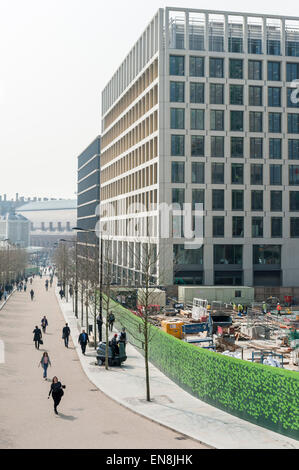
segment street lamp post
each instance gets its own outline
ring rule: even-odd
[[[77,245],[77,241],[61,239],[58,241],[63,242],[74,243],[75,245],[75,317],[78,318],[78,256]]]
[[[99,232],[100,234],[100,273],[99,286],[100,290],[99,295],[100,293],[99,300],[99,312],[102,318],[102,307],[103,281],[102,283],[103,278],[102,273],[103,275],[103,249],[101,236],[101,232]],[[97,231],[96,230],[84,229],[80,227],[74,227],[73,230],[86,232],[93,233],[97,233]],[[95,326],[94,324],[95,328],[94,334],[95,340],[95,349],[96,347],[96,323]],[[95,301],[96,303],[96,298]]]

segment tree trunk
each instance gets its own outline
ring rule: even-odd
[[[108,370],[109,366],[109,325],[108,321],[109,313],[109,298],[107,298],[107,302],[106,319],[106,340],[105,359],[105,369]]]
[[[145,329],[144,333],[145,345],[145,364],[146,384],[146,399],[147,401],[151,401],[150,398],[150,389],[149,370],[148,351],[148,322],[146,318],[145,323]]]

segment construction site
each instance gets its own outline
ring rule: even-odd
[[[294,305],[293,298],[285,297],[282,304],[277,297],[270,297],[263,302],[252,302],[246,305],[233,301],[229,303],[222,301],[209,301],[205,299],[193,298],[192,302],[178,303],[177,299],[168,298],[164,290],[154,289],[152,298],[154,301],[146,306],[150,323],[181,340],[192,344],[197,347],[205,348],[220,354],[231,356],[241,360],[250,361],[292,370],[299,371],[299,305]],[[145,307],[141,300],[142,292],[136,295],[136,308],[129,308],[133,313],[139,316],[144,315]]]

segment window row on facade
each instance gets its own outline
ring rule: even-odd
[[[245,59],[238,59],[228,58],[228,64],[226,70],[226,59],[219,57],[208,57],[208,65],[205,64],[205,57],[193,56],[189,56],[189,64],[188,75],[186,72],[186,56],[170,55],[169,62],[169,75],[176,76],[204,77],[217,78],[223,78],[227,77],[233,79],[263,80],[274,81],[284,81],[291,82],[299,78],[299,62],[287,62],[284,69],[282,61],[267,61],[267,70],[266,77],[263,68],[263,60],[248,60],[247,67],[247,76],[245,76],[244,69]]]
[[[263,137],[249,137],[249,149],[245,152],[244,137],[231,136],[229,140],[229,149],[226,153],[226,143],[227,139],[223,136],[216,136],[210,135],[208,139],[203,135],[192,135],[188,137],[176,134],[171,136],[171,156],[186,156],[186,139],[189,139],[190,149],[189,155],[193,157],[203,157],[207,156],[223,158],[226,156],[233,158],[243,158],[247,156],[254,159],[262,159],[268,157],[271,159],[281,159],[285,157],[291,160],[299,159],[299,139],[288,139],[287,144],[287,155],[283,155],[283,142],[282,138],[269,138],[267,142]],[[209,140],[209,153],[208,151],[206,141]]]
[[[189,97],[186,97],[185,88],[186,83],[182,81],[170,81],[170,102],[184,103],[189,102],[192,104],[205,104],[205,103],[222,105],[226,104],[225,99],[225,85],[220,83],[209,83],[209,100],[206,99],[205,92],[206,84],[201,82],[189,82]],[[266,88],[267,92],[267,100],[264,104],[264,91],[265,87],[253,85],[246,87],[248,97],[246,101],[244,97],[245,85],[229,84],[229,100],[228,104],[233,105],[242,105],[256,106],[283,107],[282,94],[284,90],[281,86],[269,86]],[[289,87],[285,90],[286,96],[286,106],[289,108],[299,108],[299,98],[297,95],[297,90]]]
[[[226,123],[226,117],[228,113],[224,110],[214,109],[209,110],[210,120],[208,129],[213,131],[223,131],[228,130],[232,132],[243,132],[247,131],[257,133],[267,132],[272,133],[280,133],[284,132],[283,126],[285,117],[286,121],[287,134],[299,134],[299,113],[287,113],[286,117],[282,112],[268,112],[252,111],[246,112],[248,118],[248,129],[245,128],[244,123],[245,112],[241,110],[233,110],[229,111],[229,122]],[[190,130],[204,130],[208,128],[205,122],[205,109],[190,109]],[[170,129],[185,129],[185,108],[170,108]],[[264,116],[266,116],[268,123],[267,129],[264,129]]]
[[[271,190],[266,192],[262,190],[257,190],[245,191],[241,189],[237,189],[229,191],[222,189],[212,189],[212,197],[210,201],[205,201],[205,189],[197,188],[192,188],[191,193],[192,209],[195,210],[197,204],[203,204],[203,209],[207,210],[220,211],[228,210],[237,211],[251,210],[252,211],[260,211],[269,210],[272,212],[280,212],[284,211],[297,212],[299,211],[299,191],[289,191],[288,202],[288,207],[285,207],[283,200],[284,191],[278,190]],[[172,188],[172,203],[183,209],[183,206],[187,201],[185,188]],[[245,195],[249,198],[250,204],[250,208],[245,207]],[[230,196],[230,202],[226,201]]]
[[[231,176],[230,181],[227,181],[225,177],[225,167],[224,163],[211,162],[211,181],[206,181],[205,174],[205,162],[191,162],[191,173],[190,178],[185,173],[185,162],[177,161],[171,163],[171,183],[185,183],[186,180],[192,183],[203,184],[209,183],[214,184],[236,184],[241,185],[245,184],[245,180],[244,163],[231,163]],[[274,164],[269,166],[269,184],[275,186],[286,185],[295,186],[299,185],[299,165],[289,165],[289,176],[288,181],[283,181],[282,165]],[[264,164],[250,164],[250,172],[249,177],[250,185],[264,185]]]

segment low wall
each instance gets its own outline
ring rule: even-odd
[[[299,373],[297,372],[245,361],[226,356],[200,348],[177,339],[157,328],[151,326],[151,340],[149,350],[150,361],[181,387],[199,399],[236,416],[256,424],[293,438],[299,440]],[[110,305],[113,309],[118,327],[123,326],[127,328],[129,340],[132,344],[142,349],[142,331],[143,321],[128,310],[114,302]]]

